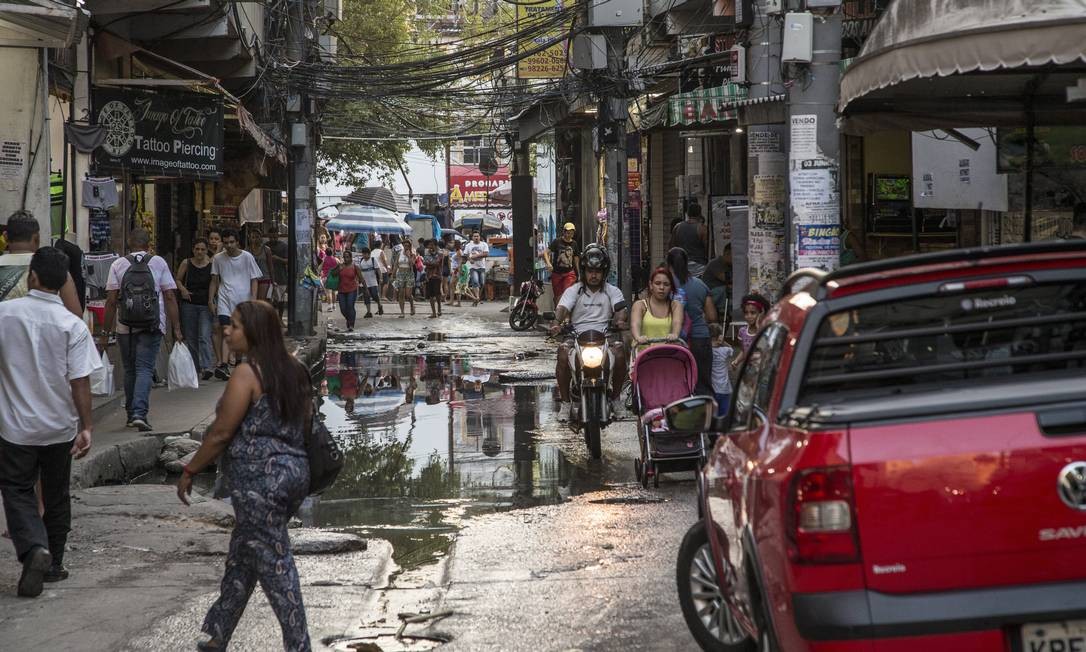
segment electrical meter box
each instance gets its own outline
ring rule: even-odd
[[[607,68],[607,49],[605,37],[601,34],[577,34],[573,39],[570,54],[570,59],[573,67],[581,70],[602,69]]]
[[[643,0],[590,0],[588,11],[588,22],[590,27],[635,27],[643,25]]]
[[[782,59],[783,63],[811,63],[813,54],[813,14],[804,12],[802,13],[789,13],[785,15],[783,36]]]
[[[778,15],[784,12],[783,0],[767,0],[765,4],[765,10],[768,15]]]

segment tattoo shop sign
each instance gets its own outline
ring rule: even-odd
[[[113,170],[127,170],[137,175],[174,177],[196,179],[219,179],[223,174],[223,105],[221,97],[203,94],[99,88],[94,91],[94,120],[106,130],[106,141],[95,152],[95,161],[101,167]]]

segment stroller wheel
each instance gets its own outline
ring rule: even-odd
[[[636,458],[633,462],[635,470],[635,475],[640,482],[642,479],[641,461],[640,458]]]
[[[660,478],[660,474],[654,468],[653,477],[653,484],[654,488],[659,488]]]

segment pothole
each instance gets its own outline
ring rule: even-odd
[[[398,638],[394,633],[358,637],[332,642],[324,642],[333,645],[332,649],[341,652],[416,652],[434,649],[449,641],[442,638],[429,636],[404,635]]]

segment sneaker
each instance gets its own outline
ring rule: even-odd
[[[43,581],[49,583],[63,581],[69,577],[69,571],[61,564],[53,563],[47,571],[43,575]]]
[[[374,316],[369,312],[368,312],[362,317],[367,318],[371,318]]]
[[[378,315],[382,315],[384,314],[383,307],[379,306],[378,307]]]
[[[134,428],[135,424],[134,420],[130,415],[127,419],[125,427],[128,428]]]
[[[36,597],[40,595],[43,589],[44,573],[50,569],[52,562],[51,554],[44,547],[36,546],[28,552],[23,563],[23,570],[17,586],[17,595],[23,597]]]
[[[204,369],[201,373],[200,379],[206,381],[212,379],[214,375],[213,371],[209,369]]]
[[[569,422],[572,409],[572,402],[559,402],[558,417],[559,422],[564,423]]]
[[[154,429],[145,418],[136,417],[132,419],[133,426],[139,431],[142,432],[150,432]]]
[[[214,377],[224,381],[229,380],[231,374],[227,365],[223,364],[216,367],[214,373]]]

